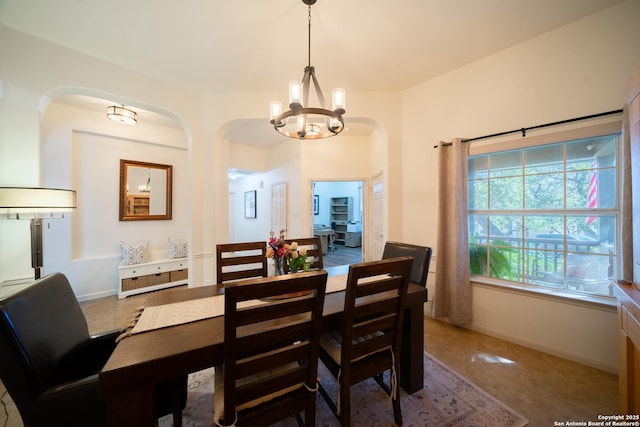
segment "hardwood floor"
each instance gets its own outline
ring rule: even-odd
[[[325,267],[333,267],[353,264],[362,262],[362,248],[360,247],[353,248],[338,244],[336,244],[336,250],[323,255],[323,262]]]
[[[425,350],[456,371],[530,420],[530,426],[553,426],[555,421],[597,421],[597,415],[618,414],[617,391],[617,376],[606,372],[533,350],[496,338],[462,328],[425,316]],[[81,303],[91,333],[119,328],[126,322],[135,308],[143,304],[149,294],[141,294],[118,300],[115,296]],[[9,421],[7,427],[23,426],[9,396],[4,394],[3,402],[8,403]],[[5,413],[0,407],[0,426],[5,425]],[[0,395],[5,391],[0,382]]]

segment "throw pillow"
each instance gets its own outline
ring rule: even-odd
[[[169,258],[173,259],[176,258],[183,258],[188,256],[188,242],[184,240],[178,240],[168,239],[169,245]]]
[[[120,265],[131,265],[143,263],[147,262],[148,258],[147,253],[148,242],[144,243],[140,243],[128,244],[124,242],[120,242]]]

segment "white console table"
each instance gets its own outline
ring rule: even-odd
[[[123,266],[118,266],[119,275],[118,294],[118,298],[123,298],[129,295],[137,294],[166,288],[180,285],[187,284],[188,275],[187,258],[179,258],[177,259],[163,259],[152,261],[147,263]]]

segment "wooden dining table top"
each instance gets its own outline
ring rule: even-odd
[[[224,346],[224,316],[219,316],[131,335],[120,341],[100,373],[100,393],[105,398],[131,389],[149,387],[160,382],[204,369],[222,363]],[[154,306],[220,295],[224,292],[224,287],[217,284],[190,288],[176,288],[149,295],[144,306]],[[344,304],[345,291],[326,293],[323,315],[322,326],[323,332],[341,327]],[[407,309],[422,309],[426,297],[425,288],[412,283],[409,287],[407,298]]]

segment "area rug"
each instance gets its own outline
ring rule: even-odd
[[[452,427],[457,426],[472,427],[520,427],[528,425],[528,420],[463,377],[426,352],[424,352],[424,388],[410,396],[401,391],[401,403],[404,427]],[[352,426],[360,427],[369,426],[394,426],[393,413],[389,397],[380,388],[375,381],[371,379],[352,387]],[[189,379],[189,388],[187,406],[183,413],[183,427],[213,427],[213,368],[190,374]],[[315,425],[322,427],[338,427],[339,423],[319,393]],[[335,397],[337,385],[328,371],[320,363],[319,376],[324,387]],[[168,427],[172,425],[171,415],[160,419],[159,427]],[[278,427],[297,426],[295,418],[278,423]]]

